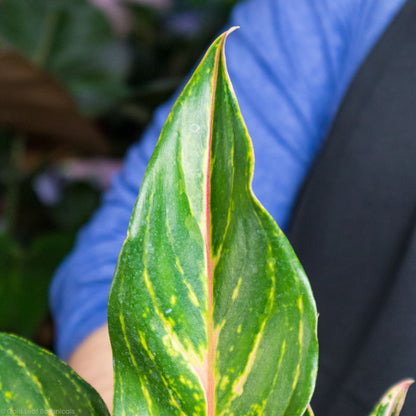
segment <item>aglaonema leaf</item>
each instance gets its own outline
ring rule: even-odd
[[[104,416],[109,414],[105,405],[98,393],[86,382],[82,379],[68,366],[51,353],[38,347],[25,339],[0,332],[0,409],[2,413],[13,414],[63,414]]]
[[[225,67],[224,46],[227,32],[213,43],[172,109],[145,174],[116,270],[109,298],[109,326],[114,358],[115,382],[114,414],[161,415],[256,415],[295,416],[304,414],[313,391],[317,368],[316,308],[307,278],[286,238],[252,193],[253,150]]]
[[[406,379],[398,383],[389,389],[384,395],[380,401],[370,415],[371,416],[399,416],[403,406],[408,390],[410,386],[414,381],[410,379]]]

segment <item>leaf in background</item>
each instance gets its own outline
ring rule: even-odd
[[[68,183],[62,193],[60,200],[55,204],[49,208],[48,213],[50,218],[58,229],[65,230],[71,230],[76,231],[87,222],[99,206],[100,198],[100,193],[96,186],[85,181],[77,181],[79,182]]]
[[[124,81],[128,64],[126,49],[115,36],[105,15],[87,0],[43,0],[39,1],[29,0],[0,0],[0,40],[7,47],[15,50],[51,74],[73,94],[80,109],[86,114],[95,116],[107,110],[126,94]]]
[[[0,331],[14,332],[26,337],[32,337],[47,313],[48,309],[48,288],[50,280],[55,269],[64,256],[68,252],[72,245],[74,237],[72,233],[62,234],[51,234],[39,237],[27,248],[23,248],[13,239],[4,235],[0,235]]]
[[[17,336],[0,333],[0,408],[2,413],[13,414],[63,414],[86,415],[109,415],[107,408],[98,393],[86,382],[81,378],[68,366],[51,353]]]
[[[57,142],[91,153],[105,153],[108,149],[108,144],[93,125],[79,113],[73,100],[65,90],[53,79],[46,73],[38,68],[25,58],[12,51],[0,50],[0,124],[5,125],[24,133],[46,136],[53,142]]]
[[[414,381],[410,379],[399,382],[388,390],[384,395],[378,404],[373,411],[369,416],[399,416],[403,406],[408,390],[410,386]]]
[[[167,121],[146,172],[131,220],[127,239],[121,252],[109,298],[109,325],[115,365],[115,414],[171,415],[253,415],[294,416],[303,415],[313,391],[317,368],[316,308],[307,278],[289,243],[272,218],[261,206],[252,193],[250,186],[253,168],[253,150],[226,71],[223,51],[226,33],[214,42],[176,103]]]

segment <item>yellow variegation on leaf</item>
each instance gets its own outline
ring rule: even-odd
[[[309,404],[315,384],[318,356],[316,308],[308,280],[287,239],[252,193],[253,149],[226,70],[224,44],[229,31],[215,40],[175,104],[167,121],[146,172],[130,223],[127,238],[121,251],[110,294],[108,315],[115,371],[114,414],[146,416],[314,416]],[[51,354],[18,337],[0,333],[0,409],[22,409],[26,408],[72,409],[79,415],[108,415],[108,411],[97,393],[65,364]],[[410,381],[405,380],[388,391],[370,416],[399,416]]]
[[[303,416],[311,397],[317,370],[318,348],[316,332],[317,313],[309,282],[287,239],[252,193],[253,151],[225,66],[224,45],[228,31],[213,43],[175,104],[164,127],[144,177],[131,220],[127,237],[120,255],[109,298],[109,325],[114,357],[115,381],[114,411],[116,415],[225,415]]]
[[[107,408],[98,393],[69,367],[50,352],[43,349],[24,339],[14,335],[0,333],[0,414],[32,414],[43,415],[61,414],[109,416]]]

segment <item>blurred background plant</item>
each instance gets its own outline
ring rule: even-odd
[[[0,331],[9,331],[31,338],[42,345],[51,348],[53,335],[47,300],[48,286],[54,270],[73,244],[76,232],[88,219],[99,204],[101,194],[110,184],[112,175],[121,168],[121,159],[128,146],[139,138],[155,108],[172,94],[212,39],[225,23],[230,10],[236,0],[70,0],[0,0]]]

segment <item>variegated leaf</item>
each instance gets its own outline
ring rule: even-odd
[[[115,381],[114,415],[239,415],[299,416],[304,414],[314,388],[317,366],[316,308],[309,284],[302,268],[286,238],[252,193],[253,150],[225,67],[224,46],[227,32],[213,43],[172,109],[145,174],[131,220],[127,238],[120,255],[109,298],[109,326],[114,358]]]
[[[51,353],[22,338],[10,334],[0,333],[0,414],[61,414],[105,416],[109,415],[107,408],[98,393],[86,382],[82,379],[68,366]]]
[[[400,382],[395,385],[386,392],[378,404],[370,415],[371,416],[399,416],[403,406],[406,396],[408,390],[410,386],[414,381],[410,379],[408,379]]]

